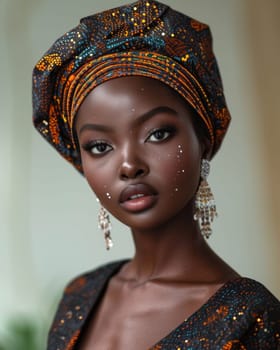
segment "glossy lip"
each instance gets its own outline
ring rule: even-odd
[[[129,185],[120,193],[119,201],[122,207],[128,211],[133,212],[138,212],[146,210],[152,207],[156,203],[157,199],[157,193],[154,188],[149,185],[145,184],[137,184],[133,185]]]

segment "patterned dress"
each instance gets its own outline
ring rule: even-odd
[[[201,350],[205,349],[212,350],[280,350],[280,302],[260,283],[248,278],[238,278],[226,283],[198,310],[148,350]],[[75,279],[67,286],[57,311],[53,324],[50,330],[47,350],[76,350],[80,335],[89,320],[89,316],[100,300],[111,277],[117,273],[126,261],[122,261],[108,264]]]

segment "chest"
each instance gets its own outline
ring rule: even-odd
[[[183,286],[181,287],[154,285],[148,285],[132,290],[119,289],[114,287],[109,288],[99,304],[91,315],[86,327],[82,333],[78,350],[87,350],[95,348],[102,350],[116,350],[130,348],[137,350],[149,349],[172,331],[198,309],[209,297],[209,296],[217,286],[212,288],[192,288]]]

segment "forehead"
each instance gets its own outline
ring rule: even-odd
[[[190,112],[191,109],[186,102],[177,92],[167,85],[162,82],[152,78],[137,76],[133,76],[129,77],[123,77],[107,81],[94,88],[85,99],[78,111],[76,118],[76,123],[78,123],[89,116],[95,115],[97,117],[101,115],[111,114],[113,110],[120,112],[125,110],[129,110],[138,114],[146,112],[150,109],[161,106],[168,106],[175,109],[179,112],[186,111]]]

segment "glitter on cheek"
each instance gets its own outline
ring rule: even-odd
[[[178,145],[177,158],[179,160],[181,160],[183,154],[183,150],[181,145]]]
[[[181,155],[183,153],[182,146],[180,145],[178,145],[178,151]]]
[[[106,195],[108,199],[112,199],[112,197],[110,193],[108,192],[107,191]]]

